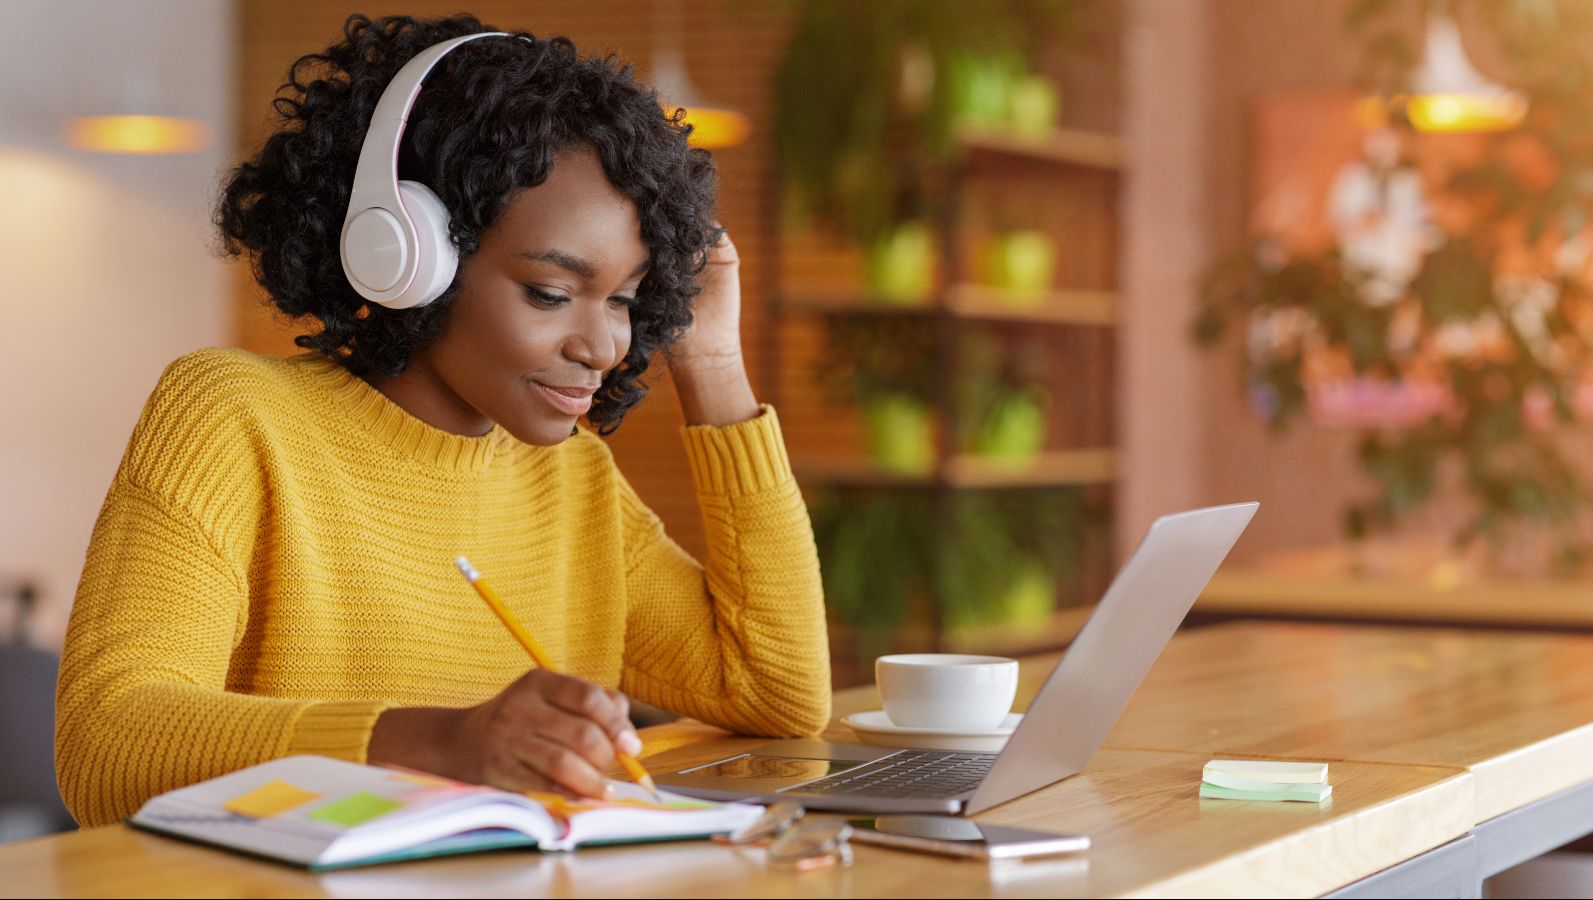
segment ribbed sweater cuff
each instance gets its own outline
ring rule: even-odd
[[[791,466],[777,415],[770,404],[760,404],[760,415],[746,421],[726,426],[696,425],[682,427],[686,451],[695,484],[699,492],[731,496],[749,495],[793,480]]]
[[[298,718],[288,749],[288,755],[303,754],[321,755],[365,764],[369,740],[376,721],[383,712],[395,705],[387,701],[323,701],[307,708]]]

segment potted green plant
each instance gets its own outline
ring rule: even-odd
[[[1021,78],[1012,88],[1008,124],[1013,133],[1026,138],[1039,138],[1055,128],[1060,115],[1061,98],[1058,86],[1046,77],[1031,73]]]
[[[1044,447],[1047,431],[1044,409],[1048,396],[1044,389],[1032,388],[1019,392],[1005,393],[998,398],[973,443],[973,451],[981,457],[1003,468],[1021,470],[1031,466]]]
[[[1078,490],[1064,488],[968,492],[951,498],[948,517],[931,490],[830,488],[820,491],[810,508],[823,575],[827,608],[834,619],[858,631],[869,651],[879,653],[890,636],[916,617],[953,629],[993,625],[1038,625],[1050,617],[1062,587],[1076,579],[1080,545],[1102,524]]]
[[[931,410],[921,398],[906,393],[881,393],[871,395],[862,403],[870,454],[883,469],[903,474],[922,475],[932,472],[936,463]]]
[[[867,252],[869,297],[894,304],[914,305],[926,303],[932,294],[936,273],[936,258],[933,229],[924,219],[915,219],[897,225],[871,246]]]
[[[1020,470],[1032,464],[1045,445],[1047,437],[1046,409],[1050,397],[1042,385],[1048,358],[1043,341],[1031,336],[1015,342],[1006,352],[994,335],[985,330],[971,329],[961,335],[958,393],[959,427],[958,446],[962,452],[970,452],[999,467]]]
[[[895,322],[895,317],[867,315],[829,320],[825,348],[816,373],[821,389],[832,402],[856,404],[863,414],[871,457],[885,470],[909,474],[925,474],[933,469],[936,455],[932,403],[936,388],[936,336],[932,322],[921,319]]]
[[[1042,300],[1052,289],[1056,258],[1055,242],[1051,235],[1041,230],[1008,228],[986,238],[979,254],[980,265],[978,272],[980,282],[1001,289],[1001,300],[1014,307],[1030,307]]]

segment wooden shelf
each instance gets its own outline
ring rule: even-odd
[[[1115,473],[1114,452],[1110,447],[1042,452],[1033,463],[1020,469],[1013,469],[971,454],[961,454],[951,457],[942,473],[908,474],[883,469],[870,459],[818,459],[792,462],[798,481],[883,486],[931,486],[942,482],[957,488],[1037,487],[1110,483]]]
[[[957,487],[1045,486],[1052,485],[1109,483],[1114,476],[1114,451],[1108,447],[1043,452],[1032,464],[1021,469],[1013,469],[973,455],[963,454],[955,456],[949,461],[946,481]]]
[[[1116,322],[1119,295],[1111,291],[1067,290],[1052,291],[1028,305],[1017,305],[1025,301],[1012,299],[1011,293],[1002,289],[973,283],[961,283],[952,286],[946,296],[947,307],[959,316],[972,319],[1039,322],[1109,326]]]
[[[793,459],[792,466],[798,482],[812,482],[874,486],[931,486],[936,482],[932,473],[916,474],[897,472],[883,468],[867,457],[848,458],[838,457],[801,460]]]
[[[1035,300],[1019,300],[1003,289],[968,282],[951,285],[944,294],[944,307],[958,317],[974,320],[1109,326],[1116,322],[1119,294],[1110,291],[1068,290],[1053,291]],[[911,304],[871,298],[859,289],[848,287],[828,287],[801,290],[781,302],[788,311],[825,315],[929,315],[944,308],[933,299]]]
[[[787,291],[779,303],[785,312],[807,313],[819,315],[927,315],[938,311],[939,307],[933,298],[910,303],[869,296],[865,288],[859,286],[838,285],[805,287]]]
[[[979,156],[986,155],[1115,171],[1123,169],[1125,156],[1124,141],[1118,135],[1074,129],[1053,129],[1042,135],[1027,137],[1012,133],[963,128],[957,135],[958,142],[972,162],[977,162]]]

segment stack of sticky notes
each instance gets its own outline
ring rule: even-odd
[[[1328,765],[1324,763],[1254,760],[1213,760],[1204,765],[1199,793],[1200,798],[1216,799],[1323,802],[1331,796],[1332,786],[1327,783]]]

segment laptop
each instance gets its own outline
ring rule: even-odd
[[[769,742],[744,753],[658,776],[656,783],[678,793],[713,800],[795,801],[807,808],[882,814],[909,813],[972,815],[1054,783],[1084,769],[1202,590],[1253,517],[1259,503],[1249,502],[1186,511],[1161,517],[1149,529],[1039,692],[999,754],[903,749],[802,739]]]

